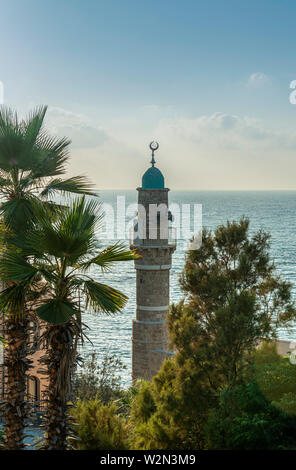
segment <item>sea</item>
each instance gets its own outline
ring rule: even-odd
[[[282,278],[292,283],[294,297],[296,301],[296,191],[178,191],[170,190],[169,195],[169,204],[178,204],[181,208],[186,204],[187,212],[193,230],[193,207],[198,204],[202,206],[202,226],[212,230],[228,221],[237,221],[243,216],[250,218],[250,235],[262,228],[271,234],[271,256]],[[128,296],[128,301],[124,309],[119,313],[111,315],[86,312],[84,316],[84,322],[88,327],[86,332],[90,341],[86,341],[80,348],[81,355],[85,358],[93,352],[98,353],[98,359],[102,360],[105,355],[115,355],[121,360],[126,368],[121,373],[123,387],[131,384],[131,349],[132,321],[135,317],[136,307],[136,277],[133,261],[116,263],[110,272],[103,273],[97,268],[92,269],[91,274],[94,279],[112,286],[120,290]],[[132,210],[128,210],[131,204],[137,204],[137,190],[105,190],[99,192],[100,200],[105,208],[105,225],[98,233],[100,240],[100,246],[103,248],[117,240],[118,235],[115,231],[107,232],[116,220],[124,214],[127,225],[133,218]],[[180,232],[177,241],[177,247],[173,257],[170,279],[170,302],[177,302],[183,297],[179,284],[179,277],[184,265],[188,241]],[[284,339],[296,339],[296,326],[290,332],[279,330],[279,338]],[[121,235],[122,240],[128,246],[128,236]],[[189,214],[188,207],[192,210]]]

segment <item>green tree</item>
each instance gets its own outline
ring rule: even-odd
[[[261,392],[273,406],[288,414],[294,414],[296,417],[296,365],[291,363],[288,357],[282,357],[277,353],[275,344],[269,343],[264,343],[262,347],[255,351],[253,357],[254,363],[250,373],[250,379],[255,380]]]
[[[207,448],[217,450],[221,449],[226,450],[273,450],[296,449],[296,417],[285,413],[273,406],[262,393],[259,389],[257,383],[252,382],[246,385],[240,385],[233,388],[226,388],[220,393],[219,400],[219,406],[215,409],[211,410],[206,428],[206,444]]]
[[[72,441],[74,447],[78,450],[123,450],[128,448],[126,426],[124,419],[118,416],[115,404],[104,405],[97,399],[92,400],[79,400],[75,409],[73,410],[74,424],[76,431],[76,439]]]
[[[172,450],[189,449],[203,449],[204,443],[203,428],[206,422],[208,408],[215,405],[215,396],[208,386],[202,371],[189,359],[183,361],[182,357],[178,356],[174,359],[165,360],[158,374],[153,378],[152,383],[143,381],[139,387],[139,391],[132,402],[131,417],[131,426],[133,430],[132,444],[135,449],[168,449]]]
[[[188,252],[181,280],[181,285],[186,295],[186,300],[172,307],[169,317],[169,325],[172,342],[180,355],[194,360],[195,364],[203,369],[208,377],[209,385],[216,390],[225,386],[234,386],[242,381],[248,364],[248,356],[263,338],[276,338],[278,328],[288,327],[295,318],[296,311],[292,300],[291,284],[280,278],[269,254],[269,235],[262,230],[249,237],[249,220],[242,219],[238,222],[229,222],[224,226],[220,226],[212,233],[204,229],[202,245],[198,250]]]
[[[198,250],[188,252],[184,269],[181,278],[181,285],[186,296],[179,304],[171,306],[168,318],[170,336],[172,345],[176,352],[175,356],[165,362],[151,383],[143,385],[132,406],[132,416],[134,428],[134,445],[139,448],[148,449],[199,449],[204,448],[207,436],[205,431],[210,409],[219,409],[219,397],[222,390],[226,388],[230,390],[249,381],[250,365],[254,363],[253,352],[263,338],[276,338],[277,328],[289,326],[296,314],[291,296],[291,285],[279,277],[269,255],[269,236],[262,230],[249,237],[249,220],[242,219],[217,228],[214,233],[204,230],[202,244]],[[147,407],[145,401],[149,402],[148,413],[144,413]]]
[[[34,201],[40,200],[54,212],[54,206],[49,199],[56,193],[91,193],[89,184],[85,178],[80,176],[64,179],[60,177],[65,173],[69,155],[70,140],[50,137],[46,132],[43,125],[47,107],[41,107],[32,112],[26,120],[20,120],[12,110],[2,107],[0,111],[0,195],[1,199],[0,212],[4,225],[4,237],[1,229],[1,236],[2,244],[15,234],[24,238],[28,237],[35,218],[33,207]],[[24,295],[19,290],[18,295],[18,309],[6,310],[4,322],[5,351],[6,391],[5,422],[6,426],[6,449],[23,449],[24,423],[26,412],[25,406],[26,376],[30,363],[26,360],[28,336],[28,313],[26,308]],[[4,293],[5,297],[11,289],[15,296],[17,286],[13,287],[12,280]]]
[[[98,203],[94,200],[86,202],[84,197],[73,202],[70,207],[64,209],[54,223],[50,220],[47,208],[37,202],[34,209],[39,224],[31,230],[29,239],[15,239],[15,243],[23,250],[21,255],[14,251],[7,251],[0,260],[0,271],[5,282],[13,282],[12,286],[2,291],[0,297],[1,307],[8,311],[20,311],[23,307],[23,298],[31,295],[43,285],[43,295],[35,300],[37,316],[47,324],[46,331],[43,337],[46,341],[47,351],[44,361],[48,367],[49,383],[47,413],[47,439],[46,448],[51,449],[66,449],[68,432],[67,403],[70,396],[71,374],[76,356],[76,345],[83,332],[81,318],[85,308],[105,313],[114,313],[120,311],[128,298],[116,289],[94,280],[90,274],[90,269],[96,267],[104,271],[117,262],[135,259],[135,254],[118,243],[111,245],[100,251],[95,231],[97,224],[101,219]]]

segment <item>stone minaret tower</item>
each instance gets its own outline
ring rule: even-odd
[[[138,217],[132,231],[131,248],[136,249],[141,258],[135,259],[136,279],[136,317],[133,321],[132,346],[132,379],[144,378],[150,380],[158,371],[163,361],[170,353],[168,349],[168,335],[166,321],[169,304],[169,280],[172,258],[172,254],[176,247],[175,239],[172,235],[173,227],[168,226],[171,216],[168,210],[168,188],[165,188],[163,174],[155,167],[154,152],[159,146],[155,141],[149,145],[152,152],[151,166],[142,177],[142,187],[138,188]]]

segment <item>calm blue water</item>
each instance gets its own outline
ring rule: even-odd
[[[202,204],[203,210],[203,226],[212,229],[228,220],[237,220],[244,215],[250,218],[251,223],[250,234],[261,228],[271,233],[271,254],[282,277],[294,284],[293,291],[296,299],[296,239],[295,235],[296,219],[296,191],[282,192],[242,192],[170,191],[169,196],[170,203],[187,204]],[[87,313],[84,318],[90,329],[88,335],[93,344],[85,343],[81,351],[83,355],[95,349],[100,355],[106,353],[117,354],[127,367],[123,379],[126,385],[130,383],[131,363],[131,346],[132,320],[135,316],[136,283],[133,262],[120,263],[111,273],[102,274],[97,269],[92,272],[95,279],[108,283],[128,295],[129,300],[124,310],[119,314],[108,316]],[[178,277],[184,264],[186,245],[185,240],[179,239],[176,252],[173,257],[173,266],[171,272],[171,301],[178,301],[182,296],[178,283]],[[117,196],[126,196],[126,206],[137,201],[137,191],[109,191],[100,192],[101,201],[113,205],[116,214],[116,206]],[[292,338],[286,332],[280,331],[280,338]],[[103,247],[113,241],[101,239]],[[296,336],[296,329],[292,336]]]

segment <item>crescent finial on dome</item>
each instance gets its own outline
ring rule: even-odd
[[[154,141],[152,141],[149,145],[150,150],[151,148],[152,154],[151,167],[146,171],[142,178],[142,189],[164,189],[164,179],[163,175],[160,170],[156,167],[154,166],[155,164],[154,153],[159,147],[159,146],[158,142]]]
[[[152,158],[151,163],[153,167],[154,167],[154,166],[156,162],[154,158],[154,153],[159,147],[159,146],[158,142],[154,141],[152,141],[149,146],[152,151]]]

